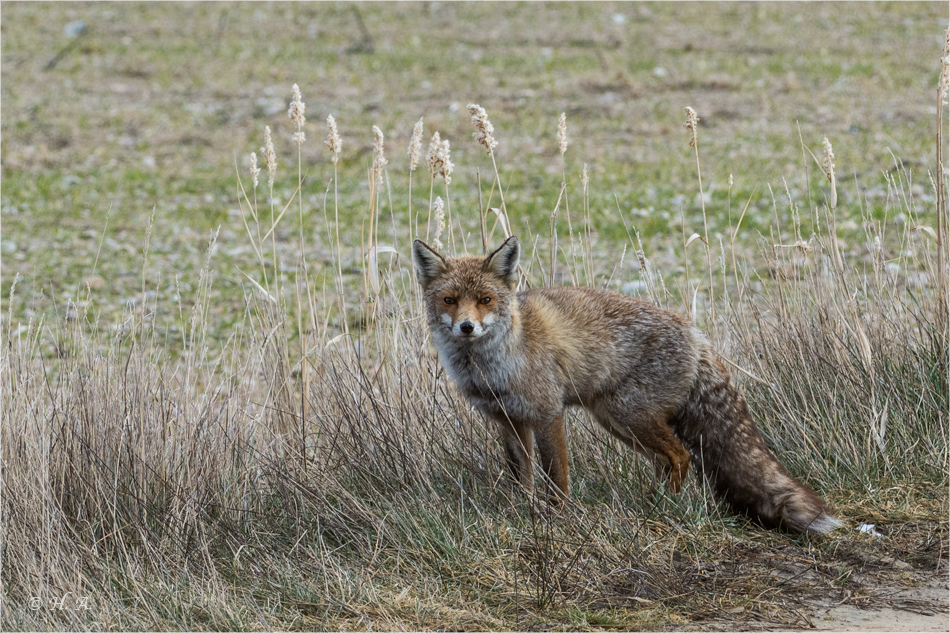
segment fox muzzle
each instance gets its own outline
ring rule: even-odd
[[[485,318],[481,320],[472,317],[471,313],[458,315],[458,320],[454,319],[448,314],[442,314],[442,320],[446,328],[450,329],[453,337],[464,339],[471,338],[471,339],[478,338],[488,333],[489,326],[494,320],[493,316],[489,315]]]

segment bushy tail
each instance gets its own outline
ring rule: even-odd
[[[746,402],[731,382],[729,371],[721,364],[708,344],[703,344],[695,381],[684,408],[670,421],[677,436],[693,454],[696,467],[711,485],[716,497],[726,500],[738,513],[746,513],[766,526],[786,529],[795,532],[827,532],[839,526],[841,522],[832,516],[829,507],[808,487],[791,476],[785,467],[777,461],[751,417]]]

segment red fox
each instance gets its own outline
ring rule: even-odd
[[[693,455],[699,474],[709,482],[715,495],[768,527],[780,527],[796,532],[825,533],[841,525],[827,506],[810,488],[793,478],[772,454],[750,415],[748,407],[703,334],[682,317],[647,302],[606,290],[572,287],[532,289],[516,293],[521,246],[514,236],[485,258],[466,256],[447,259],[418,239],[413,243],[413,263],[423,292],[429,327],[443,367],[474,406],[498,425],[511,475],[529,489],[533,486],[532,443],[536,443],[542,466],[552,483],[555,502],[569,497],[568,455],[563,421],[566,406],[583,406],[614,436],[647,456],[677,494]]]

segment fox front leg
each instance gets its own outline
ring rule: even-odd
[[[523,486],[530,492],[533,488],[533,470],[532,463],[533,431],[528,427],[505,417],[496,420],[504,446],[506,454],[506,462],[512,479]]]
[[[558,415],[543,428],[536,431],[536,439],[541,463],[552,485],[551,500],[557,506],[570,498],[568,454],[563,415]]]

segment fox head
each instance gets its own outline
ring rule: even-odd
[[[462,341],[478,339],[494,332],[501,332],[510,326],[520,255],[520,246],[516,237],[510,237],[497,249],[485,258],[469,256],[446,258],[420,240],[413,242],[413,260],[417,279],[422,287],[430,326],[433,331]]]

